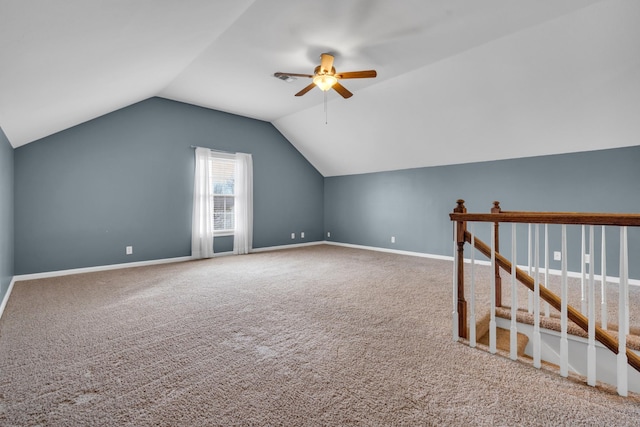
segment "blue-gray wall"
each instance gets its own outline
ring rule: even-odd
[[[2,301],[7,291],[14,274],[14,150],[0,127],[0,301]]]
[[[325,178],[325,231],[331,233],[329,240],[346,243],[442,255],[452,255],[452,227],[448,216],[459,198],[464,199],[469,212],[489,212],[494,200],[500,201],[503,210],[511,210],[640,213],[640,146],[625,148],[569,154],[405,170]],[[629,229],[629,241],[631,258],[630,277],[640,278],[640,263],[634,262],[640,255],[640,236],[637,229]],[[580,229],[570,228],[569,270],[580,271]],[[608,229],[608,274],[617,274],[618,236],[614,228]],[[521,265],[527,263],[526,240],[527,231],[519,228],[518,261]],[[510,250],[509,225],[503,225],[501,235],[501,250]],[[550,238],[551,250],[560,250],[560,239]],[[551,261],[549,267],[560,269],[560,262]],[[599,226],[596,231],[595,247],[599,248]],[[488,243],[489,235],[478,230],[481,237]],[[390,243],[391,236],[396,236],[396,244]]]
[[[18,148],[15,152],[15,275],[186,256],[190,256],[190,242],[194,163],[194,145],[229,151],[252,153],[254,166],[254,248],[323,240],[323,178],[289,142],[269,123],[159,98],[152,98]],[[216,251],[230,250],[233,244],[230,238],[216,239]],[[125,255],[126,245],[133,245],[133,255]],[[299,239],[300,231],[305,231],[305,240]],[[289,238],[292,232],[296,232],[296,240]]]
[[[464,198],[469,211],[488,212],[494,199],[500,201],[504,210],[535,210],[599,212],[640,212],[640,167],[640,146],[580,153],[323,178],[271,124],[159,98],[153,98],[13,150],[3,133],[0,137],[0,159],[2,166],[0,226],[3,248],[7,248],[0,259],[3,291],[11,275],[186,256],[190,255],[191,202],[193,182],[193,145],[254,154],[254,244],[256,248],[323,240],[329,231],[331,241],[441,255],[451,255],[451,225],[448,216],[458,198]],[[579,230],[570,228],[569,269],[579,271]],[[609,274],[617,274],[617,236],[614,229],[609,230]],[[632,261],[640,254],[639,230],[631,229],[629,238]],[[231,238],[216,238],[216,252],[231,250]],[[527,263],[523,236],[519,237],[518,263]],[[630,276],[640,279],[640,264],[631,261]],[[501,249],[509,250],[508,232],[503,225]],[[559,241],[552,226],[551,250],[559,250]],[[135,253],[127,257],[123,248],[132,244]],[[488,233],[478,229],[478,235],[488,241]],[[551,261],[551,268],[559,268],[561,263]],[[15,220],[15,243],[11,232]],[[292,232],[296,233],[297,240],[289,239]],[[594,246],[600,246],[597,233]],[[303,230],[307,239],[298,238]]]

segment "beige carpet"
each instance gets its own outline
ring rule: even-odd
[[[313,246],[299,249],[21,282],[16,284],[0,324],[0,424],[4,426],[270,426],[535,425],[639,425],[640,398],[620,398],[608,387],[592,388],[575,379],[568,379],[451,341],[451,262],[328,246]]]

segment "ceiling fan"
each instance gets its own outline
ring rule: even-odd
[[[326,92],[332,88],[338,92],[343,98],[348,98],[354,95],[337,81],[341,79],[366,78],[373,78],[377,76],[376,70],[369,70],[337,73],[333,66],[334,56],[324,52],[321,56],[321,64],[315,68],[313,75],[307,74],[288,73],[278,72],[274,73],[274,76],[281,79],[286,79],[289,77],[303,77],[312,78],[313,82],[294,95],[301,96],[305,94],[316,86]]]

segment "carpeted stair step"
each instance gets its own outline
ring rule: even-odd
[[[477,342],[484,345],[489,346],[489,335],[490,313],[480,318],[480,320],[476,322],[476,337],[478,337]],[[509,330],[497,327],[496,330],[496,348],[508,352],[510,351],[510,332]],[[524,352],[528,342],[528,337],[524,334],[517,332],[517,352],[518,356],[525,356]]]
[[[476,323],[476,337],[482,337],[486,334],[488,334],[490,321],[490,313],[487,313],[487,314],[481,317],[480,318]]]
[[[550,313],[550,317],[540,316],[540,327],[543,328],[553,330],[557,332],[561,332],[561,320],[559,314],[555,313]],[[627,335],[627,347],[640,352],[640,328],[631,326],[629,335]],[[534,324],[534,315],[523,309],[518,309],[516,315],[517,322],[532,325]],[[586,332],[570,320],[568,322],[568,334],[585,338],[589,337]],[[496,307],[496,316],[506,319],[511,319],[511,310],[509,306]],[[606,330],[613,335],[617,336],[618,328],[618,324],[609,323]]]
[[[496,327],[496,348],[506,352],[510,352],[510,331],[504,328]],[[525,356],[525,349],[528,343],[528,337],[524,334],[517,332],[517,355],[520,357]],[[477,342],[484,345],[489,346],[489,333],[487,330],[487,333],[479,338]]]

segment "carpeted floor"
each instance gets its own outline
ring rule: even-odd
[[[267,426],[562,425],[638,425],[640,421],[640,397],[618,397],[610,387],[588,387],[576,378],[563,379],[551,371],[541,370],[453,342],[451,334],[451,262],[322,245],[297,249],[29,281],[17,282],[0,323],[0,424],[4,426]]]

